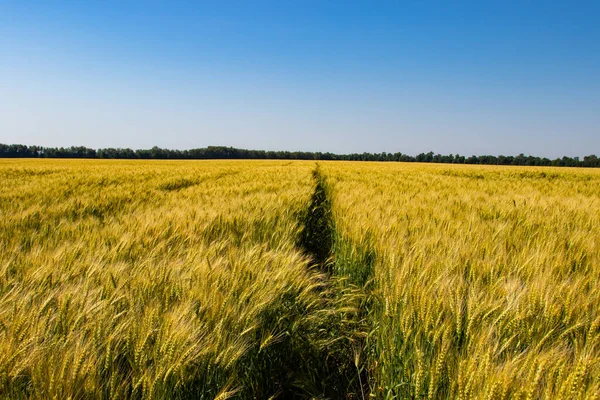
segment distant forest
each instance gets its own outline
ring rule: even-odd
[[[362,161],[416,162],[464,164],[511,165],[536,166],[584,167],[600,167],[600,159],[595,155],[584,156],[582,160],[577,157],[564,157],[555,159],[543,158],[521,154],[514,156],[493,155],[471,156],[466,157],[458,154],[440,155],[432,152],[420,154],[413,156],[397,152],[337,154],[327,152],[273,151],[239,149],[230,147],[216,146],[186,150],[176,150],[157,148],[133,150],[128,148],[111,148],[93,149],[80,146],[54,148],[50,147],[0,144],[0,158],[66,158],[131,159],[270,159],[297,160],[329,160]]]

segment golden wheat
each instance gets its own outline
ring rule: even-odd
[[[373,292],[378,304],[371,316],[376,344],[372,361],[373,395],[386,398],[585,398],[597,395],[600,390],[600,293],[598,282],[600,271],[600,176],[598,171],[572,169],[367,163],[328,163],[323,167],[333,189],[334,217],[338,232],[338,263],[364,268],[364,253],[374,253]],[[344,246],[359,249],[352,254],[343,250]]]
[[[513,398],[597,398],[600,394],[600,241],[600,172],[593,170],[542,168],[371,163],[323,163],[310,178],[315,163],[271,161],[97,161],[3,160],[0,164],[0,397],[9,398],[237,398],[299,397],[508,399]],[[305,252],[313,253],[314,266]]]
[[[322,302],[320,274],[307,268],[308,260],[297,250],[298,214],[304,208],[312,189],[310,173],[314,164],[271,162],[16,161],[0,162],[0,394],[5,397],[64,398],[169,398],[178,397],[225,398],[245,389],[246,397],[261,390],[249,364],[275,362],[276,356],[262,354],[286,337],[293,326],[302,340],[320,340],[307,323],[320,330],[330,306]]]

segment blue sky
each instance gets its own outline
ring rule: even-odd
[[[348,152],[375,152],[489,154],[529,154],[552,157],[600,153],[600,2],[535,1],[297,1],[195,2],[155,1],[7,1],[0,2],[0,142],[56,146],[188,148],[221,145],[255,149]]]

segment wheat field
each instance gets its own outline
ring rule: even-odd
[[[0,160],[0,398],[45,398],[244,399],[281,398],[579,399],[600,397],[600,171],[583,169],[327,162],[275,161],[176,161]]]
[[[227,398],[233,396],[249,398],[297,392],[308,396],[336,389],[331,377],[324,384],[321,377],[337,375],[314,363],[331,355],[331,327],[345,323],[337,299],[326,295],[322,273],[308,267],[308,259],[297,249],[298,215],[310,197],[312,163],[246,162],[3,161],[0,167],[0,393],[4,398]]]
[[[600,393],[600,173],[596,170],[508,167],[401,164],[336,164],[326,164],[325,170],[333,192],[334,218],[338,235],[336,257],[339,273],[354,276],[354,280],[366,286],[374,299],[370,314],[372,328],[369,346],[373,394],[383,398],[522,399],[598,398]]]

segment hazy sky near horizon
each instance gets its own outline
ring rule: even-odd
[[[600,154],[600,1],[238,1],[45,1],[9,0],[0,2],[0,143],[19,143],[52,146],[197,148],[215,144],[251,149],[350,152],[400,152],[412,154],[423,152],[474,154],[528,154],[551,157]]]

